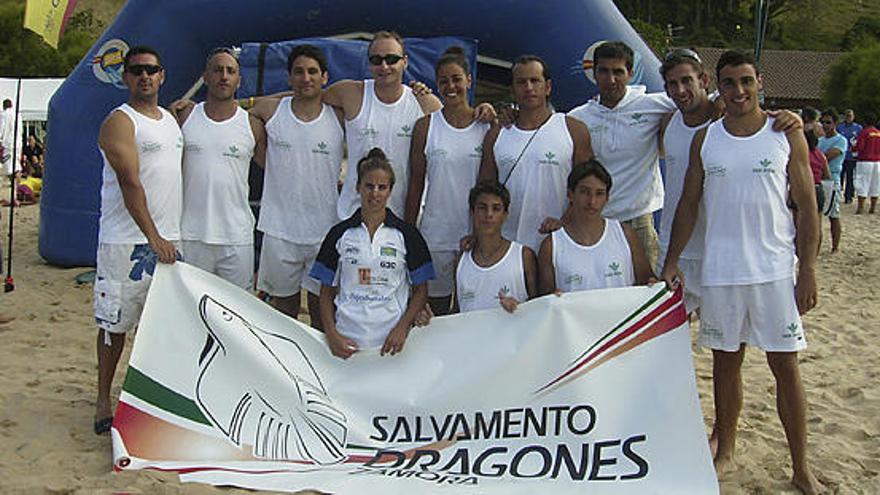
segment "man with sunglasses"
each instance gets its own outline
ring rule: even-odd
[[[206,101],[176,114],[184,136],[183,173],[183,209],[181,222],[182,250],[188,263],[214,274],[246,290],[251,289],[254,269],[253,229],[255,221],[248,202],[248,176],[251,160],[262,166],[265,157],[266,135],[262,122],[239,107],[235,95],[240,83],[240,67],[235,52],[228,48],[217,48],[207,56],[203,77],[207,90]]]
[[[112,423],[110,391],[115,370],[124,346],[125,333],[137,325],[157,261],[163,263],[173,263],[178,256],[174,242],[179,241],[182,195],[181,161],[183,148],[182,134],[173,116],[158,105],[158,92],[166,77],[157,51],[151,47],[135,46],[125,54],[123,80],[129,91],[128,101],[112,111],[101,126],[98,143],[104,161],[97,257],[97,272],[94,286],[95,316],[99,329],[97,337],[98,387],[94,431],[99,434],[109,431]]]
[[[373,79],[361,81],[347,80],[338,81],[326,89],[323,96],[324,102],[342,109],[345,119],[346,140],[349,164],[356,164],[371,148],[378,147],[384,151],[393,167],[396,179],[401,184],[407,184],[409,175],[409,153],[413,129],[417,119],[441,108],[441,102],[432,94],[415,95],[411,89],[403,84],[403,75],[408,63],[402,38],[396,32],[378,31],[368,46],[368,59]],[[338,216],[342,219],[348,218],[361,204],[355,187],[358,177],[355,168],[349,166],[338,203]],[[394,190],[387,206],[397,215],[403,218],[406,186]]]
[[[832,254],[838,251],[842,230],[840,218],[840,198],[841,194],[840,179],[843,172],[843,165],[848,149],[848,139],[836,131],[838,116],[836,109],[830,108],[822,112],[820,119],[820,123],[824,132],[823,136],[819,138],[818,147],[825,155],[831,175],[831,181],[822,181],[825,189],[826,205],[823,209],[824,215],[830,219],[832,245]]]

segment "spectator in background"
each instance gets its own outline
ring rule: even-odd
[[[862,126],[855,121],[854,111],[851,109],[846,109],[844,116],[844,121],[837,126],[837,132],[846,138],[849,144],[843,164],[843,171],[840,177],[841,185],[844,189],[844,197],[847,204],[851,203],[854,195],[854,180],[856,164],[856,159],[853,154],[857,136],[862,130]]]
[[[825,205],[821,212],[829,218],[831,227],[832,253],[837,252],[842,230],[840,219],[840,205],[841,187],[840,180],[842,176],[844,159],[849,148],[847,139],[837,132],[838,116],[837,112],[833,107],[823,111],[820,120],[825,136],[819,139],[818,147],[824,154],[828,162],[831,179],[823,182],[823,188],[825,195]]]
[[[875,114],[866,114],[866,125],[856,139],[854,153],[857,157],[857,161],[854,184],[858,200],[856,214],[863,213],[865,198],[870,197],[870,208],[869,213],[875,213],[878,196],[880,192],[880,131],[876,126],[878,121]]]
[[[27,143],[22,150],[22,169],[25,175],[29,177],[42,177],[42,173],[44,160],[44,150],[42,146],[37,140],[35,134],[32,133],[28,136]]]
[[[821,137],[824,135],[819,120],[820,112],[814,107],[807,106],[802,109],[802,115],[804,126],[804,131],[813,131],[816,137]]]

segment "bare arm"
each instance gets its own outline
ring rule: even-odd
[[[574,118],[566,116],[566,124],[572,139],[574,148],[573,157],[573,164],[583,163],[595,157],[591,145],[591,138],[587,126],[582,122]]]
[[[663,116],[658,131],[658,136],[657,140],[658,144],[658,151],[661,157],[665,157],[665,150],[664,143],[665,131],[674,113],[670,112]]]
[[[347,359],[358,350],[357,346],[355,342],[341,335],[338,331],[335,324],[335,310],[334,303],[338,288],[322,284],[320,289],[319,302],[320,315],[327,341],[332,354],[343,359]]]
[[[842,152],[839,148],[833,147],[832,147],[823,153],[828,161],[830,161],[836,158],[842,154]]]
[[[252,114],[248,116],[252,132],[255,139],[255,145],[253,159],[261,168],[265,168],[265,161],[267,142],[267,134],[262,120]]]
[[[682,280],[677,265],[679,257],[691,236],[696,222],[703,190],[704,171],[700,153],[707,129],[703,128],[697,132],[691,144],[689,165],[686,172],[682,195],[676,210],[671,233],[670,243],[661,276],[669,288],[676,288],[678,282]]]
[[[176,248],[172,243],[161,237],[153,221],[148,208],[144,189],[139,177],[139,164],[134,132],[134,124],[122,111],[115,111],[107,118],[100,129],[98,142],[117,178],[126,208],[156,254],[161,263],[174,263],[176,256]]]
[[[553,293],[557,290],[555,279],[555,269],[552,262],[553,256],[552,236],[547,236],[542,242],[539,252],[537,261],[539,289],[539,295],[545,295]]]
[[[529,299],[532,299],[538,296],[538,264],[536,255],[532,249],[526,246],[523,246],[522,253],[522,258],[525,282],[526,289]]]
[[[478,181],[495,180],[499,180],[498,175],[498,171],[494,155],[494,145],[500,132],[501,126],[493,125],[484,137],[482,157],[480,168],[478,176]]]
[[[644,249],[637,235],[633,229],[627,225],[622,225],[624,233],[630,248],[634,271],[635,285],[644,285],[652,282],[655,277]]]
[[[345,80],[340,80],[326,88],[323,92],[322,97],[323,102],[342,109],[346,120],[352,120],[358,115],[361,109],[364,87],[363,81]]]
[[[805,138],[802,133],[788,133],[787,138],[791,148],[791,152],[787,168],[789,179],[791,197],[797,208],[796,223],[799,260],[799,269],[796,287],[796,297],[798,308],[801,314],[805,314],[815,306],[817,301],[817,293],[815,277],[815,266],[818,248],[819,220],[812,176],[809,165],[808,150]]]
[[[281,99],[279,98],[271,98],[267,97],[257,99],[253,107],[249,111],[250,114],[260,120],[264,125],[268,123],[276,111]]]
[[[424,152],[430,120],[430,116],[423,116],[416,121],[412,136],[409,160],[410,176],[405,206],[405,221],[411,224],[415,225],[419,212],[424,191],[426,170],[426,157]]]
[[[452,275],[453,273],[453,284],[452,284],[454,292],[453,294],[451,308],[449,314],[455,314],[460,312],[460,308],[458,302],[459,288],[457,284],[457,269],[459,265],[463,252],[457,252],[454,257]]]

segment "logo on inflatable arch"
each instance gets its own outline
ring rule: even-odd
[[[125,88],[122,78],[123,72],[124,58],[129,49],[128,45],[125,41],[118,39],[112,39],[107,41],[101,46],[92,60],[92,67],[95,77],[102,82],[110,84],[118,88]]]
[[[596,82],[593,71],[594,67],[594,53],[597,47],[609,40],[598,40],[587,48],[582,58],[582,68],[585,75],[590,82],[595,85]],[[641,84],[643,77],[644,68],[642,62],[640,53],[634,50],[633,72],[633,76],[628,84],[633,85]]]

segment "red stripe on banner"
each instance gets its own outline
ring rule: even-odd
[[[74,10],[77,2],[77,0],[69,0],[63,17],[59,33],[59,40],[64,34],[68,21]]]
[[[671,298],[661,304],[645,316],[625,330],[607,342],[598,349],[582,360],[577,364],[552,381],[539,389],[536,393],[543,392],[561,382],[581,368],[588,364],[592,360],[624,339],[641,329],[658,316],[675,305],[680,306],[669,314],[676,315],[675,321],[680,321],[680,322],[652,336],[655,337],[676,328],[687,320],[687,315],[685,311],[681,296],[681,291],[679,288]],[[664,317],[660,322],[668,320]],[[595,368],[595,366],[588,368],[591,369]],[[656,325],[661,324],[658,321]]]

